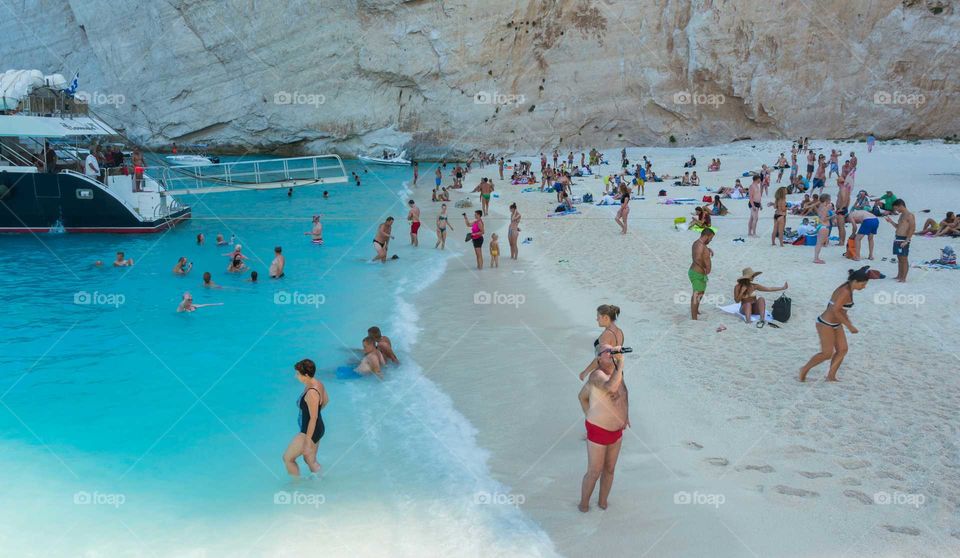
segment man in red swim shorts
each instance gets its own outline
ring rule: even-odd
[[[411,245],[415,247],[419,245],[418,240],[418,232],[421,224],[420,217],[420,209],[416,206],[415,201],[411,199],[407,202],[410,208],[408,215],[408,219],[411,223],[410,235],[411,237]]]

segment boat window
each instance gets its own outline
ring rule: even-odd
[[[76,189],[76,197],[79,199],[89,200],[93,199],[93,189]]]

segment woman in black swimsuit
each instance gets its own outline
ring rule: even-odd
[[[837,372],[847,353],[848,347],[843,327],[847,328],[852,335],[858,333],[858,329],[851,324],[848,315],[848,311],[853,308],[853,292],[864,288],[869,280],[868,272],[870,266],[865,266],[857,270],[849,270],[848,280],[834,291],[825,311],[816,319],[816,326],[822,349],[810,359],[800,370],[799,378],[801,382],[805,381],[808,372],[814,367],[825,361],[830,360],[830,366],[826,381],[837,381]]]
[[[775,245],[778,239],[780,247],[784,247],[784,235],[787,212],[787,205],[786,201],[787,191],[786,187],[779,187],[775,193],[775,199],[773,203],[774,209],[774,225],[771,237],[771,245]]]
[[[283,460],[289,475],[297,477],[301,474],[296,459],[301,456],[313,474],[320,471],[320,466],[317,462],[318,443],[326,430],[321,415],[321,411],[329,401],[329,397],[322,382],[315,378],[316,368],[314,362],[307,358],[297,363],[294,367],[297,372],[295,377],[306,387],[298,400],[300,432],[293,438],[283,455]]]

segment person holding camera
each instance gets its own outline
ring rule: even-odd
[[[187,261],[187,257],[180,257],[177,263],[172,270],[173,274],[178,275],[186,275],[192,268],[192,263]]]
[[[580,502],[578,508],[582,512],[589,512],[589,503],[598,480],[600,484],[598,504],[601,509],[607,509],[609,493],[612,487],[615,469],[621,446],[623,430],[630,426],[628,414],[628,394],[623,377],[623,354],[631,351],[623,346],[624,335],[615,322],[621,310],[616,306],[604,304],[597,308],[597,324],[604,329],[600,336],[594,343],[595,357],[580,374],[580,380],[586,380],[578,396],[585,418],[588,466],[582,481]]]
[[[472,241],[475,252],[477,263],[477,269],[483,269],[483,257],[482,252],[484,229],[484,224],[482,219],[483,213],[481,210],[475,210],[475,219],[471,224],[465,212],[462,214],[465,221],[466,226],[470,228],[470,233],[467,234],[466,241]]]

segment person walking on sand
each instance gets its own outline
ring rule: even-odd
[[[817,242],[815,248],[815,256],[813,262],[816,264],[826,264],[820,257],[821,249],[829,243],[829,224],[833,216],[833,212],[830,208],[830,194],[824,194],[819,197],[819,201],[816,210],[819,220],[819,226],[817,230]]]
[[[761,177],[755,174],[748,192],[750,213],[748,224],[748,236],[753,237],[758,237],[756,231],[759,218],[759,213],[762,207],[762,198]]]
[[[468,219],[466,213],[462,213],[466,225],[470,230],[468,239],[472,241],[475,252],[477,264],[477,269],[483,269],[483,256],[482,252],[484,229],[484,224],[482,218],[483,214],[481,210],[475,210],[475,219],[472,224]]]
[[[451,232],[453,228],[449,222],[447,214],[447,206],[444,202],[441,207],[441,211],[437,218],[436,224],[437,234],[437,241],[435,247],[444,250],[445,248],[445,242],[448,228]]]
[[[318,473],[321,467],[317,461],[318,444],[325,432],[321,411],[329,402],[329,396],[322,382],[315,378],[316,367],[313,361],[309,359],[303,359],[294,365],[296,379],[304,385],[304,390],[300,396],[297,403],[299,410],[298,421],[300,432],[294,436],[283,455],[283,460],[288,473],[294,477],[300,477],[300,471],[296,460],[301,457],[312,473]]]
[[[825,186],[826,174],[826,157],[824,154],[820,154],[817,161],[817,168],[815,172],[811,189],[811,192],[819,187],[820,193],[823,192]]]
[[[806,177],[808,182],[810,181],[813,175],[816,161],[816,156],[812,150],[808,150],[807,156]],[[808,149],[805,145],[803,149]]]
[[[518,243],[520,230],[519,225],[521,219],[521,215],[517,209],[516,203],[511,203],[510,208],[509,206],[511,217],[508,232],[508,240],[510,247],[510,258],[517,261],[519,252]]]
[[[688,277],[692,285],[691,308],[691,320],[697,320],[699,315],[699,304],[704,294],[712,267],[712,260],[713,252],[708,246],[715,234],[711,228],[705,228],[698,239],[692,244],[692,263],[688,271]]]
[[[614,221],[621,227],[621,231],[623,235],[626,235],[628,230],[628,222],[630,197],[630,190],[625,184],[621,183],[619,188],[618,196],[621,204]]]
[[[894,222],[890,216],[886,216],[885,220],[896,228],[893,246],[893,254],[897,256],[898,268],[898,273],[896,281],[902,283],[906,282],[907,276],[909,269],[909,262],[908,258],[912,237],[915,233],[916,226],[915,217],[913,213],[907,210],[906,204],[903,199],[899,199],[893,203],[893,212],[900,215],[898,221]]]
[[[777,288],[765,287],[754,282],[755,278],[763,272],[755,272],[750,268],[744,268],[734,287],[734,301],[740,303],[740,310],[747,324],[751,323],[753,313],[761,316],[756,327],[761,328],[766,324],[766,302],[764,298],[756,296],[756,292],[777,292],[786,290],[789,285],[785,282],[783,287]]]
[[[409,208],[407,219],[411,223],[410,232],[411,246],[418,247],[418,232],[421,225],[420,216],[420,209],[416,205],[414,200],[410,199],[408,202]]]
[[[491,197],[494,190],[493,182],[488,179],[485,176],[472,192],[479,192],[481,196],[481,206],[484,217],[489,214],[489,206]]]
[[[833,293],[825,311],[816,320],[816,327],[821,346],[821,350],[811,358],[799,371],[799,381],[804,382],[810,370],[821,363],[830,360],[830,366],[826,381],[837,381],[837,372],[843,361],[848,349],[847,342],[843,326],[852,334],[856,334],[859,330],[850,322],[848,311],[854,307],[853,292],[864,288],[869,280],[869,266],[865,266],[857,270],[849,270],[848,280],[836,289]]]
[[[388,243],[392,237],[391,235],[394,219],[392,216],[386,219],[384,223],[379,226],[373,242],[376,254],[372,261],[380,260],[384,264],[387,258]]]
[[[498,161],[498,168],[500,180],[504,180],[504,170],[505,162],[503,157],[501,156]]]
[[[621,447],[623,430],[630,426],[628,392],[623,376],[623,352],[624,334],[616,324],[620,309],[612,305],[601,305],[597,310],[597,324],[604,330],[594,344],[595,357],[579,375],[581,381],[586,380],[578,396],[585,418],[588,465],[581,486],[581,497],[578,509],[582,512],[588,512],[590,501],[598,480],[600,484],[598,507],[607,510],[609,494],[613,484],[615,469]]]
[[[442,179],[442,172],[440,166],[436,166],[438,167],[435,170],[435,185],[437,188],[441,187]]]
[[[774,224],[773,231],[771,235],[771,245],[775,245],[778,239],[780,247],[784,247],[784,236],[787,214],[787,205],[786,201],[787,191],[787,187],[779,187],[775,192],[775,199],[773,203],[774,207]]]

